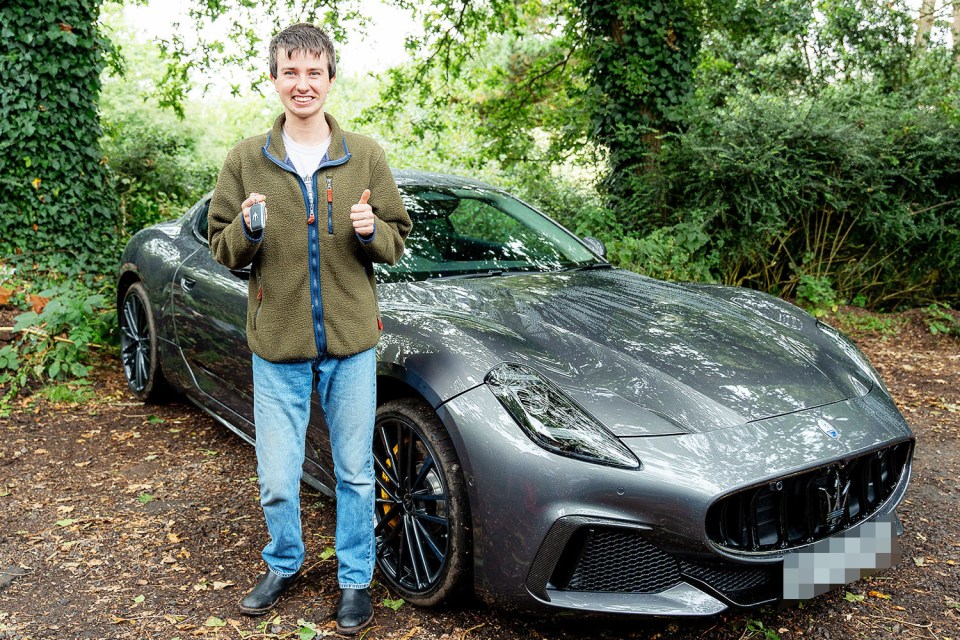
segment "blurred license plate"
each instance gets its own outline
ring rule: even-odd
[[[863,523],[849,530],[785,555],[783,569],[783,600],[803,600],[815,597],[836,587],[848,584],[861,578],[891,567],[900,561],[900,552],[896,516],[889,514]]]

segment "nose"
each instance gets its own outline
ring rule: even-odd
[[[305,91],[309,89],[309,85],[308,78],[306,74],[298,74],[296,86],[298,90],[302,90]]]

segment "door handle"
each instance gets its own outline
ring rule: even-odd
[[[182,277],[180,283],[181,287],[185,292],[189,292],[193,289],[196,284],[196,281],[192,279],[186,277]]]

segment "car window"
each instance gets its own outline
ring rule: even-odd
[[[209,199],[203,199],[196,207],[191,216],[194,233],[198,240],[205,244],[209,244],[208,239],[208,219]]]
[[[430,189],[406,187],[402,189],[405,206],[413,221],[413,228],[406,242],[404,256],[396,266],[378,266],[382,281],[406,281],[507,271],[540,271],[561,269],[599,261],[574,236],[549,219],[520,201],[495,191],[475,188]]]

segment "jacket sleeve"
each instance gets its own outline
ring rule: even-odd
[[[245,228],[240,206],[247,196],[240,174],[240,150],[235,146],[228,155],[220,172],[208,212],[208,238],[212,254],[215,260],[230,269],[238,269],[249,266],[260,247],[264,231],[254,235]]]
[[[404,250],[404,243],[412,227],[412,222],[405,209],[393,176],[387,164],[384,152],[381,148],[373,166],[370,187],[371,195],[369,200],[376,218],[374,234],[370,239],[361,241],[361,245],[371,261],[393,265],[400,259]]]

